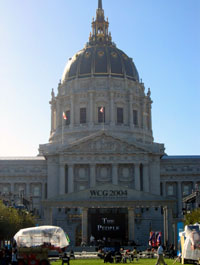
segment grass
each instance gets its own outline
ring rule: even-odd
[[[70,260],[70,265],[101,265],[105,264],[103,260],[101,259],[84,259],[80,260],[80,259],[78,260]],[[139,259],[139,261],[135,261],[131,263],[127,262],[126,264],[144,265],[155,265],[156,263],[156,259]],[[165,263],[166,261],[167,265],[171,265],[173,264],[175,260],[169,259],[165,259]],[[60,265],[62,264],[61,261],[57,261],[55,262],[51,262],[51,265]],[[180,263],[178,262],[176,262],[175,265],[180,265]],[[107,265],[112,264],[110,263],[106,263]],[[120,264],[124,264],[122,263],[117,263]],[[66,265],[66,263],[64,264]],[[115,264],[114,262],[113,264]],[[186,263],[185,265],[187,265]]]

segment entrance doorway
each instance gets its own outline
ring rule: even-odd
[[[98,209],[89,209],[88,216],[88,235],[90,240],[91,236],[95,238],[95,241],[96,245],[104,245],[108,246],[121,245],[125,245],[128,240],[128,212],[126,208],[113,208],[115,209],[107,208],[102,208]]]

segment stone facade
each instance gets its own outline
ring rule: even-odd
[[[162,231],[164,243],[176,243],[176,226],[178,221],[182,220],[182,198],[192,192],[195,187],[200,186],[200,156],[167,156],[164,151],[164,144],[154,142],[152,128],[151,106],[152,102],[150,88],[146,92],[144,84],[139,81],[139,77],[132,59],[116,47],[108,33],[108,24],[105,20],[101,1],[99,1],[96,19],[93,23],[93,31],[85,48],[76,54],[68,63],[61,82],[58,86],[58,92],[56,96],[53,90],[51,96],[51,128],[49,144],[39,145],[39,157],[27,158],[0,158],[0,191],[2,196],[17,198],[19,204],[25,197],[31,204],[31,209],[37,213],[41,224],[51,224],[61,226],[70,236],[72,245],[80,245],[82,241],[89,244],[89,238],[92,233],[98,234],[93,225],[95,218],[101,218],[97,226],[106,237],[105,229],[113,230],[108,239],[118,241],[122,244],[127,244],[133,241],[145,247],[148,245],[149,231]],[[123,237],[118,239],[115,229],[119,233],[118,229],[122,231]],[[118,224],[118,219],[123,220]]]

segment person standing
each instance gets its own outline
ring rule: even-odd
[[[156,265],[162,264],[167,265],[164,260],[163,253],[163,248],[161,244],[160,243],[157,251],[158,256],[157,260]]]
[[[18,264],[17,255],[17,251],[18,250],[14,249],[12,251],[12,256],[11,261],[12,265],[17,265]]]

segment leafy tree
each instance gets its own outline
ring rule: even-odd
[[[8,207],[4,205],[2,201],[0,201],[0,240],[3,240],[12,239],[13,237],[20,229],[30,227],[35,226],[35,219],[33,215],[28,212],[24,210],[19,210],[12,207]]]
[[[185,225],[193,224],[198,223],[200,223],[200,208],[194,210],[190,213],[187,213],[185,216],[185,222],[184,220]]]

